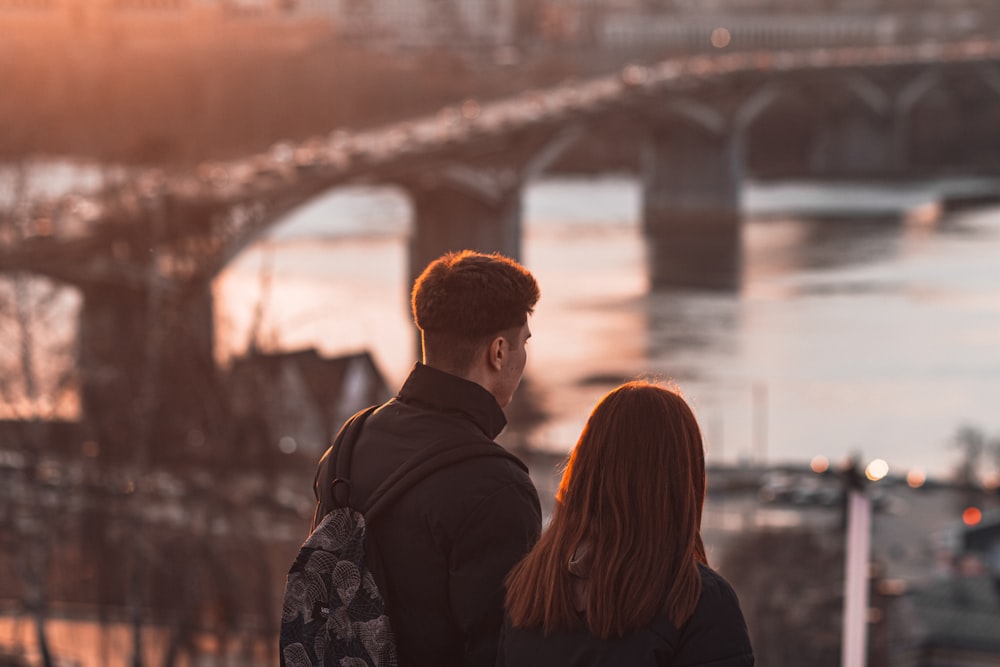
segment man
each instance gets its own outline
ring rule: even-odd
[[[502,617],[503,578],[539,538],[541,517],[538,495],[524,467],[507,457],[487,456],[456,463],[417,483],[373,522],[367,532],[376,557],[372,563],[384,584],[388,612],[395,634],[401,667],[494,666]],[[507,423],[502,408],[509,403],[525,368],[528,319],[540,295],[536,281],[526,269],[508,258],[465,251],[447,254],[431,263],[416,281],[412,293],[413,318],[422,335],[423,363],[416,364],[397,395],[369,416],[356,442],[351,473],[351,505],[361,506],[382,481],[419,450],[440,443],[482,443],[485,447],[500,448],[493,440]],[[318,500],[314,524],[332,507],[332,458],[328,449],[319,464],[314,486]]]

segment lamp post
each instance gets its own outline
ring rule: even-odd
[[[841,667],[865,667],[867,660],[867,620],[869,601],[868,573],[871,541],[871,500],[864,491],[864,479],[856,461],[852,461],[844,473],[846,522],[845,576],[844,593],[842,651]]]

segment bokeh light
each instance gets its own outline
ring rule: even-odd
[[[297,449],[297,442],[295,438],[285,435],[280,438],[278,444],[279,449],[282,453],[289,454],[293,454]]]
[[[466,99],[461,106],[461,113],[463,118],[467,120],[475,120],[480,114],[481,108],[479,103],[473,99]]]
[[[718,27],[713,30],[710,38],[712,45],[716,48],[724,48],[729,45],[731,39],[731,35],[729,30],[723,27]]]
[[[962,516],[963,523],[968,526],[976,525],[982,521],[982,512],[978,507],[970,506],[963,511]]]
[[[1000,486],[1000,472],[993,472],[984,476],[982,483],[985,490],[990,491],[996,491]]]
[[[921,469],[912,469],[907,473],[906,480],[907,484],[912,488],[921,488],[926,482],[926,475]]]
[[[810,467],[814,473],[825,473],[829,468],[829,462],[828,458],[822,455],[818,455],[813,457],[810,463]]]
[[[872,481],[877,481],[882,479],[889,473],[889,467],[887,462],[882,459],[874,459],[867,465],[865,472],[867,478]]]

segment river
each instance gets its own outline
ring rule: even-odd
[[[1000,438],[1000,216],[1000,206],[942,212],[930,188],[829,187],[812,184],[756,185],[745,189],[744,265],[741,289],[730,293],[650,291],[646,279],[646,254],[639,222],[640,195],[637,183],[627,176],[591,179],[550,179],[530,185],[525,196],[523,259],[543,288],[533,320],[525,389],[548,417],[529,437],[531,446],[562,452],[573,445],[595,400],[619,382],[641,376],[676,382],[691,401],[705,431],[709,462],[802,463],[820,455],[835,463],[852,456],[886,459],[893,473],[917,468],[933,476],[948,476],[960,459],[954,436],[961,425]],[[329,354],[368,348],[392,384],[402,381],[413,361],[415,345],[406,285],[406,239],[411,211],[404,195],[395,189],[362,187],[338,190],[301,208],[229,266],[216,283],[220,357],[245,350],[255,307],[263,307],[257,335],[266,344],[282,350],[312,345]]]

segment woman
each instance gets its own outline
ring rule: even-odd
[[[659,385],[639,381],[625,384],[607,394],[593,410],[563,474],[552,521],[534,549],[510,572],[506,599],[507,617],[497,665],[514,667],[673,666],[751,667],[754,659],[744,619],[735,592],[721,576],[708,567],[700,530],[705,491],[704,451],[698,423],[681,395]]]

